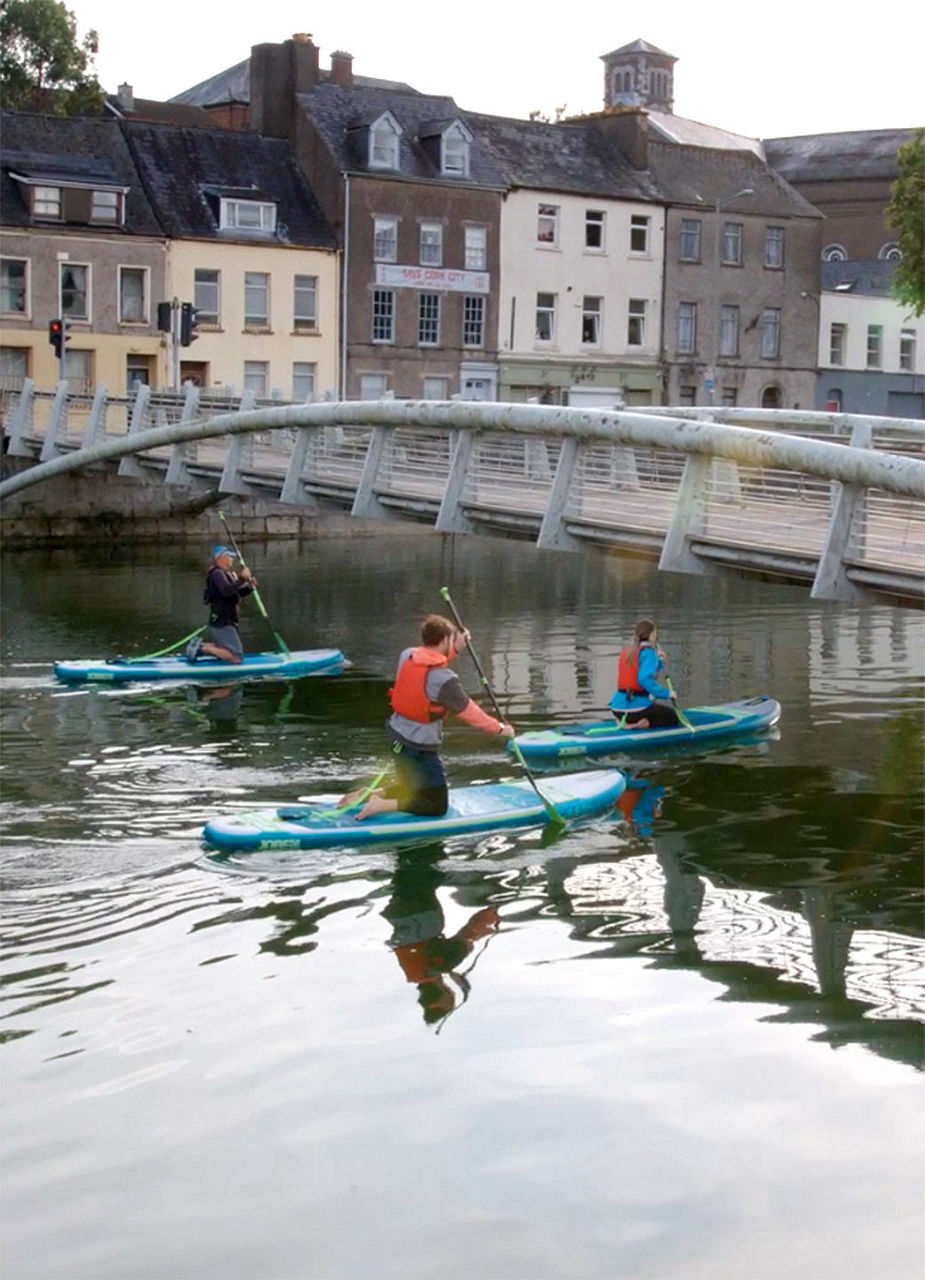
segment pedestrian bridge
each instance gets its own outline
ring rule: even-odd
[[[806,584],[814,597],[848,600],[887,599],[920,606],[925,600],[925,422],[804,411],[677,408],[605,410],[463,401],[328,402],[264,407],[203,401],[193,386],[178,398],[141,387],[132,398],[71,397],[64,382],[53,396],[38,396],[27,381],[4,415],[6,454],[33,462],[0,484],[2,498],[63,473],[106,468],[138,480],[313,507],[339,507],[364,518],[420,520],[445,533],[485,532],[532,539],[540,547],[576,552],[591,545],[657,560],[660,569],[692,573],[737,573]]]

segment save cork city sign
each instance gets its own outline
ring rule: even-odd
[[[480,294],[487,294],[489,290],[489,273],[432,267],[376,263],[375,283],[380,286],[395,287],[427,288],[436,290]]]

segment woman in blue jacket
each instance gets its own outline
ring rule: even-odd
[[[673,704],[676,696],[673,690],[664,682],[666,669],[663,652],[657,647],[657,627],[651,619],[645,618],[636,623],[633,642],[621,652],[618,662],[617,690],[608,704],[622,727],[642,729],[672,727],[680,722]]]

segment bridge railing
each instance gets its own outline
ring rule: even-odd
[[[443,533],[483,529],[533,538],[543,547],[574,551],[592,543],[656,557],[662,568],[688,572],[746,571],[811,583],[814,594],[856,599],[874,590],[916,600],[925,597],[925,422],[792,411],[666,409],[616,412],[473,402],[338,402],[257,410],[250,401],[214,418],[194,387],[166,404],[145,387],[111,413],[105,395],[72,407],[60,387],[42,437],[36,427],[35,400],[25,389],[6,426],[10,454],[42,458],[42,466],[6,481],[0,492],[14,491],[47,475],[119,458],[120,473],[297,503],[321,499],[338,502],[358,516],[426,519]],[[86,423],[80,441],[70,427],[82,414]]]

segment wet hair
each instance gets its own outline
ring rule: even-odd
[[[421,626],[421,639],[423,644],[427,646],[433,646],[438,644],[448,637],[455,635],[456,631],[455,625],[443,616],[432,614],[426,617]]]
[[[652,620],[648,618],[642,618],[636,624],[634,630],[634,640],[637,645],[641,643],[649,641],[652,635],[656,630],[656,623]]]

